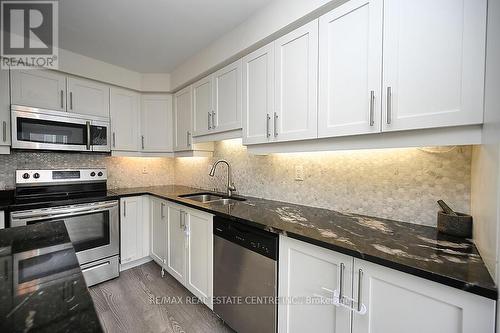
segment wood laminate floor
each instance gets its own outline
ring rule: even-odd
[[[184,300],[188,297],[194,296],[167,272],[162,279],[160,272],[161,268],[155,262],[150,262],[120,273],[119,278],[89,288],[103,328],[105,332],[184,332],[188,333],[195,332],[234,332],[225,325],[209,308],[201,304],[186,304],[183,300],[182,304],[156,304],[150,300],[157,297],[173,300],[179,297]]]

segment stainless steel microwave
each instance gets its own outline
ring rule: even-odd
[[[61,111],[56,111],[15,105],[11,105],[11,118],[12,148],[21,149],[52,150],[98,152],[110,152],[110,147],[109,135],[110,133],[110,122],[109,118],[78,114]]]

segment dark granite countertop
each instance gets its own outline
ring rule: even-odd
[[[130,196],[147,194],[155,196],[208,212],[241,223],[249,224],[270,231],[282,234],[388,267],[492,299],[497,300],[497,289],[488,271],[475,246],[471,241],[439,234],[436,228],[384,219],[353,214],[340,213],[330,210],[250,197],[244,197],[248,200],[228,205],[213,203],[201,203],[178,197],[179,195],[206,191],[189,187],[172,185],[167,186],[115,189],[108,191],[110,196]]]
[[[101,332],[102,330],[74,250],[63,222],[37,224],[9,229],[0,230],[0,332]]]

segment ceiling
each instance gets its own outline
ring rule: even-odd
[[[70,51],[142,73],[169,73],[176,67],[225,33],[230,31],[250,17],[254,12],[271,2],[270,0],[101,0],[65,0],[59,2],[59,27],[60,47]]]

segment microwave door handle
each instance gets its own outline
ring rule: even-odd
[[[87,136],[87,140],[86,149],[89,150],[91,149],[91,130],[90,123],[88,120],[86,123]]]

